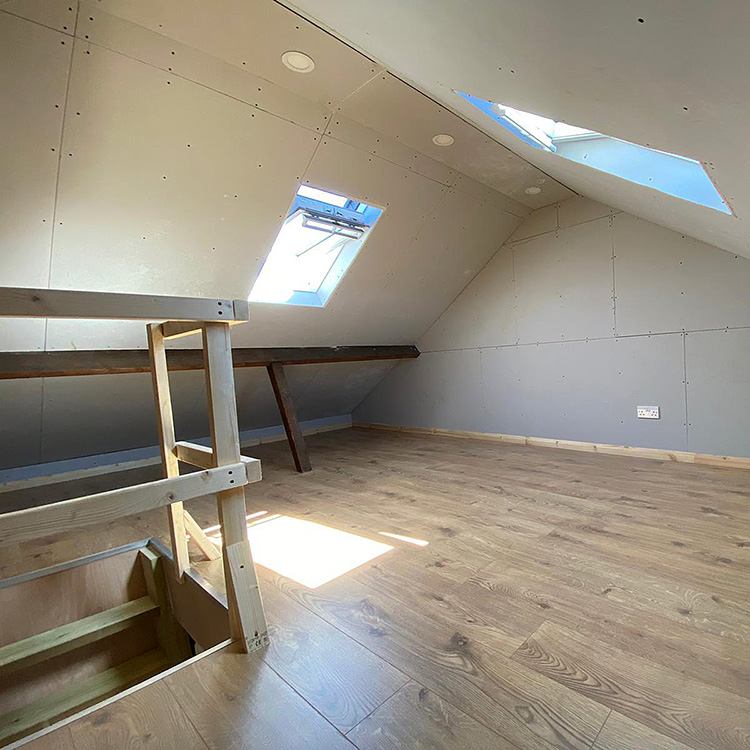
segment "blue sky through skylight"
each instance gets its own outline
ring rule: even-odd
[[[632,143],[596,132],[506,106],[456,91],[463,98],[503,127],[531,146],[641,185],[655,189],[673,196],[729,214],[731,211],[699,161]]]

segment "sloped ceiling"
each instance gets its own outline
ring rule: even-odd
[[[63,0],[0,0],[0,83],[4,108],[0,204],[7,219],[0,236],[0,277],[5,285],[241,298],[248,295],[300,182],[309,183],[384,207],[386,212],[325,309],[253,304],[251,323],[233,332],[235,346],[380,344],[411,343],[428,327],[531,210],[573,193],[479,130],[389,74],[385,68],[273,0],[231,0],[218,10],[200,0],[102,0],[94,5]],[[143,327],[134,323],[10,320],[0,330],[0,350],[145,347]],[[293,74],[280,63],[283,51],[300,48],[314,56],[316,69],[308,75]],[[439,149],[431,137],[446,130],[460,135],[456,148]],[[544,182],[547,195],[527,196],[525,187]]]
[[[468,3],[439,0],[406,2],[382,0],[375,7],[363,0],[295,0],[294,5],[453,111],[460,113],[495,139],[576,192],[749,258],[750,184],[750,150],[747,146],[750,117],[747,72],[750,68],[750,4],[739,0],[675,0],[622,2],[538,0],[478,0]],[[644,188],[527,146],[455,95],[457,90],[624,139],[701,160],[735,213],[733,217]]]
[[[252,304],[250,323],[232,328],[234,346],[274,346],[414,343],[540,201],[523,190],[543,179],[560,199],[572,193],[486,135],[391,76],[381,66],[273,0],[233,0],[216,7],[201,0],[102,0],[94,4],[65,0],[0,0],[0,103],[3,131],[0,165],[0,285],[234,298],[246,298],[301,182],[344,193],[386,209],[382,219],[324,309]],[[113,376],[1,382],[0,466],[24,464],[154,444],[153,408],[148,375]],[[146,343],[143,323],[125,322],[8,319],[0,324],[0,350],[144,348]],[[290,385],[302,420],[349,413],[392,366],[390,361],[290,367]],[[264,370],[237,371],[240,428],[252,429],[281,421]],[[177,429],[182,437],[207,435],[200,373],[174,373]],[[297,48],[306,49],[317,61],[314,73],[295,76],[280,63],[282,52]],[[416,113],[407,138],[373,115],[379,110]],[[445,152],[432,145],[432,135],[445,129],[463,133],[461,148]],[[483,171],[486,160],[501,166],[502,175]],[[173,342],[176,347],[200,345],[194,337]]]

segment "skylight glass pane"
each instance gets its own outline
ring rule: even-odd
[[[699,161],[678,155],[653,149],[544,117],[478,98],[468,94],[456,92],[462,97],[497,123],[531,146],[641,185],[652,188],[676,197],[726,213],[731,211]]]
[[[309,186],[301,185],[297,191],[297,195],[310,198],[342,208],[345,206],[349,199],[345,197],[316,188]]]
[[[308,228],[303,225],[303,212],[299,211],[284,224],[276,240],[250,297],[251,301],[274,302],[286,302],[292,298],[295,292],[316,292],[338,256],[345,243],[351,240],[331,234]]]
[[[310,186],[301,186],[249,296],[249,301],[256,302],[313,306],[323,306],[342,278],[364,242],[370,230],[382,213],[380,209]]]

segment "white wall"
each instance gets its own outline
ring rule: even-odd
[[[746,393],[750,366],[750,261],[743,258],[586,199],[576,198],[534,212],[417,343],[423,354],[417,361],[398,364],[355,411],[355,420],[641,446],[750,457],[750,399]],[[636,419],[636,405],[659,405],[662,419],[656,421]]]
[[[497,143],[492,153],[520,178],[504,180],[499,191],[462,172],[469,140],[485,138],[450,113],[423,118],[421,135],[428,155],[358,121],[345,103],[356,91],[358,108],[368,103],[367,87],[375,81],[374,101],[385,107],[382,80],[391,81],[382,67],[271,0],[243,0],[215,8],[202,2],[104,0],[95,5],[57,0],[11,0],[0,4],[0,95],[3,129],[0,164],[0,285],[246,298],[301,181],[378,205],[386,211],[325,309],[251,304],[251,322],[232,328],[233,346],[345,345],[413,343],[531,210],[509,194],[524,196],[523,185],[541,174]],[[10,466],[143,446],[155,441],[149,376],[127,376],[5,381],[0,384],[0,466]],[[145,330],[140,322],[2,320],[0,351],[146,348]],[[392,364],[379,362],[292,369],[290,373],[302,419],[349,413]],[[264,370],[245,370],[236,374],[242,430],[280,422]],[[174,377],[180,437],[205,435],[200,373],[179,373]],[[434,127],[469,129],[455,157],[443,157],[430,141]],[[310,75],[292,74],[279,61],[286,49],[302,49],[312,54],[317,66]],[[399,89],[397,106],[424,110],[426,99],[416,91]],[[177,348],[200,345],[192,338],[170,343]]]
[[[497,143],[494,157],[519,177],[493,189],[443,161],[431,140],[433,128],[467,128],[480,144],[485,138],[452,114],[423,122],[419,140],[429,144],[429,156],[355,119],[369,101],[402,113],[423,108],[428,100],[412,89],[382,93],[384,68],[271,0],[229,3],[221,12],[197,2],[107,0],[93,5],[57,0],[14,0],[0,4],[0,92],[4,109],[0,180],[0,278],[5,285],[246,298],[301,181],[340,192],[385,208],[385,213],[327,306],[320,310],[254,304],[252,324],[235,331],[235,346],[410,343],[429,325],[531,210],[508,194],[514,193],[533,205],[520,187],[541,174]],[[145,338],[140,324],[7,320],[0,332],[0,350],[145,347]],[[316,69],[308,75],[292,74],[280,63],[281,52],[302,47],[316,59]],[[472,170],[471,159],[447,159]],[[460,157],[468,144],[459,142],[454,153]],[[570,192],[548,180],[550,191]]]

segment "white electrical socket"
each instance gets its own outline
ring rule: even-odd
[[[656,406],[637,406],[637,417],[640,419],[660,419],[660,407]]]

